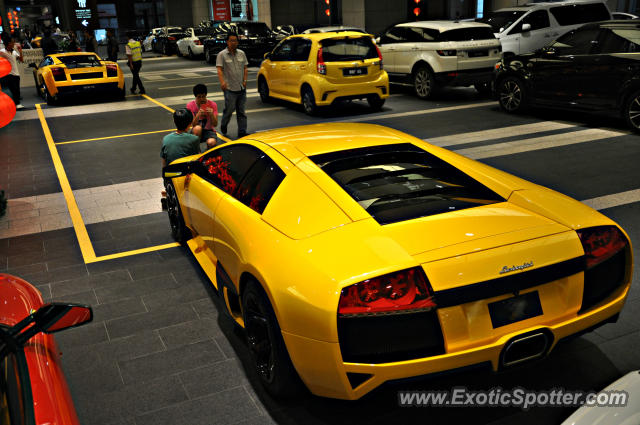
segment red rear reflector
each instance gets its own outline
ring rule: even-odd
[[[338,315],[366,315],[390,313],[412,310],[430,310],[436,307],[433,292],[423,271],[420,267],[401,271],[366,280],[349,286],[342,289],[338,310]]]
[[[627,240],[620,230],[614,226],[601,226],[591,228],[576,230],[580,239],[585,252],[586,263],[587,269],[591,268],[601,263],[610,258],[627,246]]]

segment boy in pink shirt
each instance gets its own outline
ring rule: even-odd
[[[216,103],[207,99],[207,87],[203,84],[196,84],[193,89],[195,100],[188,102],[186,108],[194,115],[191,133],[201,138],[200,141],[206,143],[208,149],[214,147],[217,143],[217,138],[215,128],[218,123],[218,112]]]

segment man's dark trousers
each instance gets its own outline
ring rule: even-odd
[[[245,112],[246,96],[246,89],[239,91],[235,91],[225,90],[224,93],[225,102],[222,120],[221,123],[221,129],[222,133],[226,133],[228,124],[234,111],[237,113],[238,137],[242,137],[246,135],[247,125],[247,117]]]
[[[140,93],[145,93],[145,90],[141,80],[139,76],[139,73],[142,65],[142,61],[134,61],[132,62],[133,66],[131,69],[131,71],[133,75],[133,81],[131,91],[135,91],[138,86],[140,90]]]

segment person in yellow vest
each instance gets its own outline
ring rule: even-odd
[[[140,79],[139,74],[142,64],[142,48],[140,42],[133,39],[136,33],[130,30],[127,34],[129,39],[125,49],[128,60],[128,65],[133,75],[133,82],[130,90],[132,94],[136,94],[136,88],[139,87],[140,94],[145,94],[145,90],[141,80]]]

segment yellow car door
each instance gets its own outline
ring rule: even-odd
[[[284,82],[287,75],[290,60],[295,44],[295,39],[290,38],[284,40],[275,48],[270,57],[268,72],[270,77],[268,82],[270,93],[278,95],[286,95],[285,84]]]
[[[302,38],[296,38],[292,39],[294,43],[287,62],[286,68],[282,68],[283,78],[282,91],[286,96],[295,97],[299,96],[300,86],[300,81],[305,73],[309,72],[310,64],[309,59],[312,43],[310,40]]]

